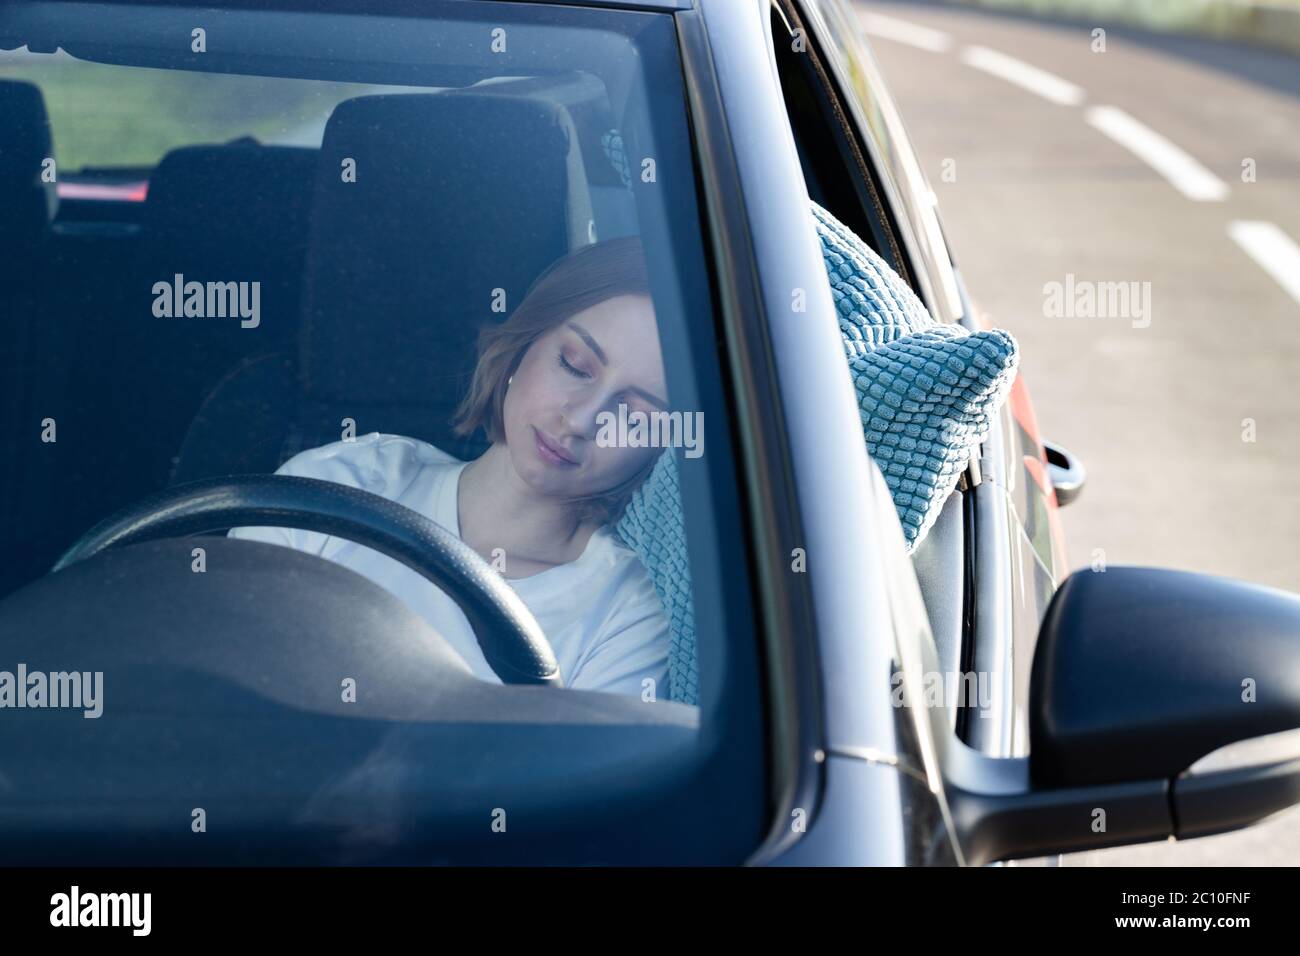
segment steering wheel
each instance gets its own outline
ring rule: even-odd
[[[517,593],[465,542],[432,520],[389,499],[345,485],[317,479],[277,475],[249,475],[194,481],[159,492],[119,511],[83,534],[54,565],[52,573],[113,547],[160,538],[183,536],[244,526],[267,526],[298,529],[338,536],[373,549],[404,564],[449,594],[467,617],[486,660],[503,683],[563,686],[555,655],[541,627]]]

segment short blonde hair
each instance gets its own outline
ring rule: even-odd
[[[455,433],[466,437],[482,426],[489,442],[505,441],[503,406],[509,380],[534,342],[577,313],[609,299],[625,295],[651,295],[642,242],[637,237],[623,237],[587,245],[555,261],[533,283],[521,303],[505,322],[484,327],[478,336],[478,359],[469,389],[452,418]],[[618,520],[635,490],[644,481],[656,461],[657,455],[627,480],[601,494],[574,498],[581,521],[594,520],[605,526]]]

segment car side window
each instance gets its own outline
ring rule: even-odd
[[[866,162],[832,92],[805,25],[787,3],[774,3],[771,8],[771,27],[775,63],[791,127],[810,198],[828,210],[863,239],[915,288],[915,282],[890,219],[888,206],[867,169]]]
[[[964,310],[949,251],[938,216],[936,196],[920,166],[899,113],[871,51],[863,39],[856,14],[845,0],[778,0],[796,18],[802,16],[819,75],[823,78],[829,96],[836,104],[836,116],[845,123],[858,147],[855,155],[864,159],[864,175],[873,176],[890,214],[889,220],[913,270],[908,278],[934,315],[942,319],[959,319]]]

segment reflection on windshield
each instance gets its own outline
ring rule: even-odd
[[[178,51],[146,48],[133,36],[114,48],[111,23],[92,49],[73,41],[0,54],[0,122],[11,123],[14,198],[6,311],[14,317],[5,378],[16,445],[5,458],[0,595],[40,577],[95,522],[161,489],[224,475],[277,473],[321,478],[383,495],[444,526],[515,589],[552,646],[566,686],[693,703],[696,692],[692,598],[678,468],[704,455],[703,415],[690,399],[693,369],[665,362],[687,294],[700,301],[699,254],[683,269],[667,228],[672,193],[690,197],[690,177],[661,183],[656,163],[680,172],[684,129],[667,129],[663,116],[685,117],[671,58],[641,59],[618,28],[656,27],[671,42],[669,21],[635,14],[547,9],[514,26],[468,12],[463,22],[230,13],[224,37],[244,37],[238,49],[198,31],[185,69],[164,68]],[[291,528],[243,527],[230,536],[274,542],[323,556],[375,580],[422,614],[484,681],[500,680],[458,603],[411,568],[342,538]],[[671,83],[639,74],[643,61],[670,70]]]

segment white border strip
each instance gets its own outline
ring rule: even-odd
[[[899,42],[931,52],[940,53],[947,52],[952,46],[952,38],[947,33],[891,17],[873,13],[859,12],[859,19],[865,31],[871,35]]]
[[[1187,198],[1196,201],[1222,201],[1228,197],[1229,187],[1191,156],[1156,132],[1127,113],[1113,106],[1093,106],[1086,111],[1087,122],[1145,162]]]
[[[1084,101],[1086,93],[1082,88],[1062,78],[1010,56],[983,46],[968,46],[962,52],[961,59],[965,64],[1007,81],[1057,104],[1069,106],[1079,105]]]
[[[1263,221],[1233,220],[1228,226],[1228,235],[1289,294],[1296,302],[1300,304],[1300,246],[1278,226],[1271,222]]]

